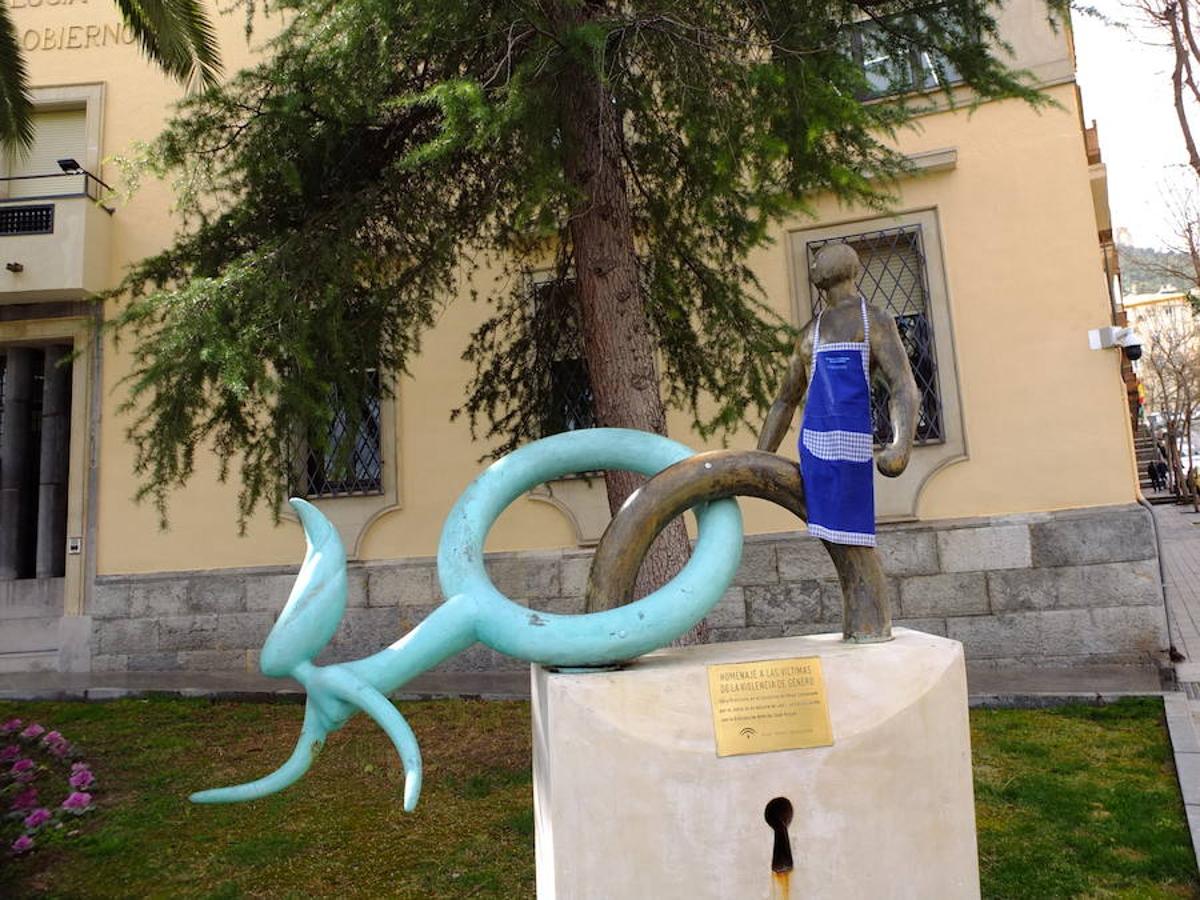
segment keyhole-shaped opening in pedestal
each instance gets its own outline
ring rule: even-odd
[[[764,811],[764,819],[774,832],[771,869],[777,873],[790,872],[794,866],[788,826],[792,823],[793,809],[791,802],[786,797],[777,797],[768,802]]]

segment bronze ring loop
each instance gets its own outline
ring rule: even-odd
[[[770,452],[721,450],[698,454],[683,460],[659,472],[629,498],[609,524],[596,550],[585,595],[586,609],[589,613],[618,607],[631,602],[635,581],[645,555],[660,532],[672,519],[698,504],[735,496],[751,496],[771,501],[793,512],[802,519],[806,518],[802,481],[798,464]]]

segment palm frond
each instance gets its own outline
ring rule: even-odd
[[[0,146],[15,146],[25,150],[32,146],[34,135],[32,104],[28,91],[27,70],[15,27],[7,4],[1,4],[0,9]]]
[[[168,73],[186,84],[197,82],[206,87],[216,84],[219,80],[221,65],[215,31],[199,0],[115,0],[125,20],[133,31],[144,53]]]

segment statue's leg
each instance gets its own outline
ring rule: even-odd
[[[845,640],[864,643],[888,641],[892,639],[889,589],[875,548],[822,541],[837,570],[843,597],[843,635]]]

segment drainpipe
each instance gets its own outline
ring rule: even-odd
[[[1155,539],[1160,585],[1159,583],[1168,635],[1170,661],[1174,663],[1185,661],[1186,657],[1177,648],[1172,638],[1171,631],[1171,615],[1167,596],[1165,567],[1163,559],[1163,550],[1160,532],[1152,506],[1139,489],[1135,494],[1137,503],[1145,508],[1149,514]]]

